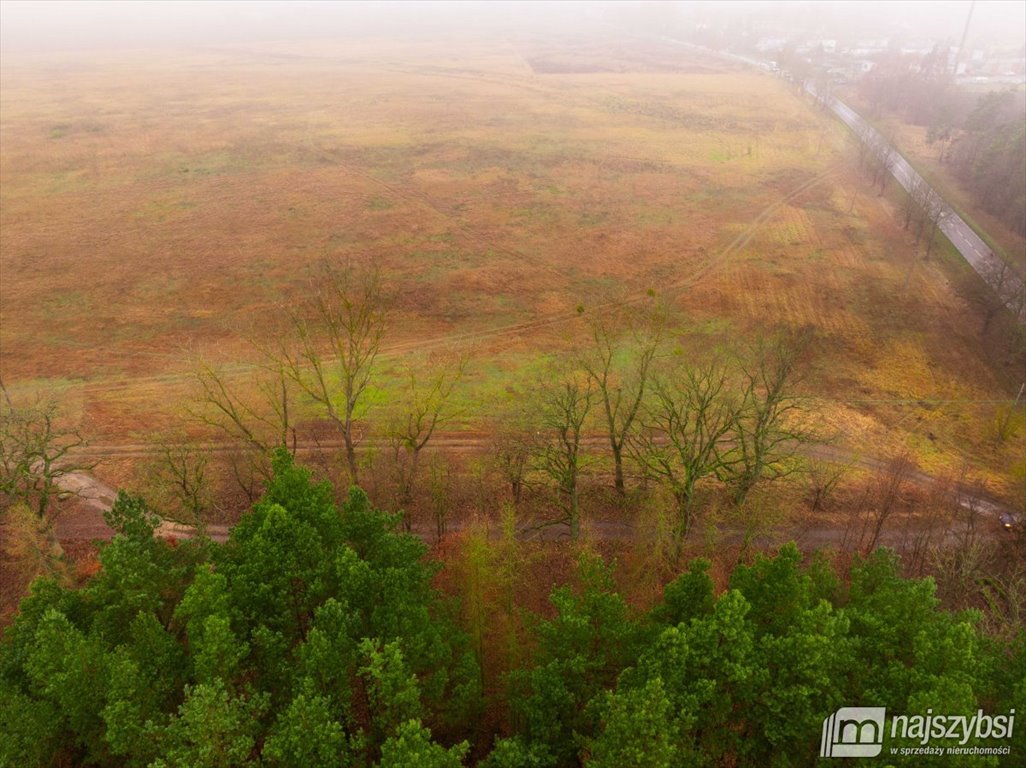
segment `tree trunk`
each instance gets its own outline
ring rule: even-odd
[[[618,445],[615,441],[612,444],[612,450],[614,461],[614,483],[616,492],[621,498],[626,496],[623,468],[622,451],[622,445]]]
[[[569,489],[569,506],[570,520],[569,520],[571,540],[576,541],[579,539],[580,529],[580,511],[578,489],[575,476],[571,481],[571,486]]]
[[[673,527],[674,547],[673,566],[679,565],[683,549],[683,544],[689,533],[691,525],[691,490],[683,489],[674,494],[677,502],[677,519]]]
[[[343,434],[347,464],[350,476],[351,485],[358,485],[358,473],[354,442],[352,438],[351,430],[345,430]]]

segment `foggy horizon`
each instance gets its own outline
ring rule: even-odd
[[[582,27],[614,28],[649,18],[657,29],[684,30],[699,24],[719,24],[750,29],[752,34],[772,36],[783,29],[796,36],[849,39],[859,37],[882,38],[894,36],[934,39],[959,44],[972,3],[968,0],[926,2],[875,0],[856,2],[752,2],[679,2],[657,3],[605,2],[393,2],[197,2],[34,2],[6,0],[0,4],[0,52],[9,53],[188,47],[197,45],[238,44],[291,40],[360,37],[432,37],[449,34],[513,33],[519,30],[580,31]],[[978,0],[973,8],[966,46],[1023,46],[1026,42],[1026,3]]]

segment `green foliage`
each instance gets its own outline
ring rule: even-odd
[[[310,766],[330,766],[346,764],[352,760],[352,746],[347,738],[342,724],[333,716],[329,700],[325,697],[308,690],[298,694],[278,716],[264,745],[262,756],[268,765],[283,768],[306,768]]]
[[[708,560],[699,558],[691,561],[687,570],[664,588],[664,600],[653,609],[653,619],[658,623],[672,625],[711,613],[714,603],[714,585],[707,572],[711,564]]]
[[[159,730],[167,725],[184,684],[187,659],[185,651],[152,614],[139,613],[130,626],[127,643],[116,648],[110,655],[107,704],[101,713],[106,726],[105,737],[114,754],[125,756],[127,765],[147,765],[159,756],[159,745],[153,737]]]
[[[273,460],[275,475],[266,493],[221,546],[208,541],[170,544],[153,539],[157,517],[139,500],[122,494],[109,518],[119,533],[100,553],[102,569],[84,590],[72,591],[51,580],[38,580],[0,646],[1,765],[91,764],[105,766],[368,765],[379,756],[421,755],[439,765],[459,764],[467,746],[447,750],[431,741],[420,717],[452,741],[480,701],[479,674],[467,640],[448,619],[431,583],[435,568],[422,561],[426,549],[418,539],[395,531],[396,518],[373,509],[362,492],[354,489],[342,509],[335,506],[330,486],[312,483],[309,475],[281,451]]]
[[[122,496],[115,516],[121,533],[101,552],[101,573],[79,591],[39,578],[0,643],[0,765],[193,766],[461,766],[469,753],[469,738],[481,743],[481,680],[477,656],[448,615],[468,614],[439,600],[422,541],[396,531],[397,517],[376,511],[356,488],[340,509],[329,491],[281,452],[267,493],[222,545],[206,542],[170,544],[153,539],[153,516],[140,501]],[[661,604],[637,616],[616,589],[612,566],[596,555],[581,554],[572,583],[552,590],[550,614],[529,624],[522,655],[531,664],[507,676],[511,731],[478,763],[489,768],[557,768],[561,766],[802,766],[816,763],[822,720],[841,706],[875,703],[895,712],[1026,712],[1026,633],[1009,640],[982,636],[976,614],[941,611],[932,581],[903,579],[895,554],[879,550],[840,573],[822,556],[805,565],[795,545],[788,546],[734,570],[726,591],[716,596],[707,561],[697,560],[666,586]],[[488,611],[480,609],[476,650],[486,655]],[[484,578],[470,598],[484,601]],[[494,561],[478,551],[479,571]]]
[[[106,523],[119,534],[128,539],[136,541],[150,540],[160,521],[158,515],[149,510],[143,498],[132,496],[123,491],[119,491],[114,504],[110,510],[104,512],[104,518]]]
[[[589,765],[792,766],[815,763],[823,719],[840,707],[876,701],[894,711],[972,713],[979,707],[1004,712],[1022,698],[1022,686],[1002,685],[1008,660],[976,632],[971,614],[952,614],[939,610],[932,582],[902,579],[894,554],[879,551],[841,576],[821,557],[804,570],[797,547],[787,545],[776,555],[736,568],[727,591],[715,598],[706,561],[696,561],[665,589],[663,602],[649,614],[649,626],[637,623],[627,632],[609,578],[584,578],[580,595],[561,587],[552,594],[558,617],[539,624],[537,665],[513,676],[513,708],[519,716],[517,737],[500,741],[486,765],[572,765],[581,758]],[[590,620],[601,615],[605,633],[592,629],[595,645],[585,644]],[[839,587],[845,577],[852,582],[846,591]]]
[[[0,680],[0,766],[24,766],[32,768],[50,765],[56,756],[61,754],[64,746],[58,708],[50,701],[25,694],[9,683]]]
[[[164,757],[152,762],[153,768],[167,768],[187,765],[196,768],[227,768],[249,764],[253,752],[260,726],[258,719],[266,705],[266,697],[256,696],[251,698],[232,696],[220,679],[209,683],[186,687],[184,700],[177,715],[163,733],[165,741]]]
[[[647,681],[643,687],[607,695],[601,706],[603,725],[602,734],[590,744],[591,759],[587,763],[591,768],[615,768],[628,765],[638,768],[670,768],[677,763],[673,729],[671,704],[665,693],[661,679],[657,677]]]
[[[908,709],[915,703],[939,708],[957,706],[958,711],[976,708],[980,680],[986,678],[988,650],[976,629],[977,615],[971,612],[955,614],[939,610],[933,579],[909,580],[901,578],[896,554],[888,550],[879,550],[852,568],[848,600],[844,612],[850,620],[854,651],[852,686],[866,697],[889,702],[894,707]]]
[[[396,732],[382,745],[382,755],[377,768],[406,768],[411,765],[426,768],[462,768],[464,758],[469,748],[468,742],[461,742],[447,750],[431,740],[431,732],[422,726],[419,720],[410,720],[396,727]]]
[[[998,676],[999,684],[1007,686],[1000,698],[1006,703],[1008,709],[1015,709],[1017,713],[1026,712],[1026,629],[1021,629],[1013,645],[1013,655],[1008,663],[1007,673]],[[1026,753],[1026,729],[1017,729],[1013,743],[1014,754],[1021,754]],[[1004,660],[1000,655],[999,659]]]
[[[538,628],[538,665],[533,670],[512,676],[513,695],[511,705],[530,740],[541,744],[561,762],[568,761],[577,749],[577,734],[591,735],[595,726],[595,715],[585,707],[591,699],[614,682],[618,674],[636,657],[642,635],[641,624],[630,615],[622,597],[615,592],[610,568],[597,556],[583,554],[578,563],[579,588],[576,592],[568,587],[557,588],[549,598],[558,613],[553,620],[542,622]]]
[[[42,618],[36,630],[34,641],[24,666],[29,680],[29,692],[52,704],[58,717],[74,746],[83,750],[88,759],[94,760],[101,757],[105,751],[102,734],[103,729],[100,714],[104,704],[104,684],[106,659],[95,640],[87,637],[62,614],[51,608]]]
[[[493,749],[486,759],[480,765],[484,768],[548,768],[556,763],[546,747],[538,742],[529,743],[520,737],[515,736],[497,740]]]
[[[420,694],[416,678],[406,668],[402,652],[397,642],[388,643],[379,648],[375,642],[364,640],[358,649],[365,660],[357,672],[364,679],[371,716],[371,726],[373,734],[387,734],[409,720],[418,719],[421,714]]]

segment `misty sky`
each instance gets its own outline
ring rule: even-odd
[[[398,35],[515,30],[530,28],[565,30],[580,24],[593,24],[623,13],[646,12],[645,3],[603,2],[316,2],[177,0],[172,2],[84,0],[0,0],[0,46],[3,52],[166,47],[224,44],[323,37]],[[756,30],[765,25],[789,24],[800,34],[841,37],[855,35],[884,37],[896,34],[960,40],[971,0],[812,2],[808,0],[715,2],[683,0],[659,4],[658,13],[685,25],[705,20],[747,22]],[[1020,46],[1026,43],[1026,0],[976,0],[968,44],[998,43]]]

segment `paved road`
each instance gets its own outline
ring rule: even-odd
[[[1003,263],[971,228],[936,191],[932,189],[922,177],[892,145],[856,112],[840,100],[827,96],[826,102],[833,112],[858,135],[869,135],[893,151],[892,175],[907,192],[911,192],[914,188],[927,189],[941,202],[937,211],[938,227],[981,278],[999,295],[1011,311],[1019,313],[1021,320],[1026,320],[1026,309],[1023,305],[1022,299],[1024,288],[1022,280],[1002,269]],[[812,84],[806,84],[805,89],[814,96],[818,96]]]
[[[892,174],[901,186],[907,191],[920,184],[931,191],[941,203],[937,213],[939,221],[938,227],[975,271],[1000,297],[1012,312],[1019,314],[1020,321],[1026,323],[1026,304],[1023,300],[1026,290],[1023,280],[1003,269],[1003,263],[971,228],[936,191],[931,188],[897,150],[856,112],[835,97],[827,97],[828,105],[835,114],[858,135],[867,132],[894,150]],[[774,62],[722,51],[717,51],[666,37],[658,37],[663,41],[719,55],[768,72],[776,72],[777,68]],[[814,86],[807,82],[804,87],[812,96],[817,96]]]
[[[938,214],[940,230],[945,234],[966,260],[986,281],[1000,271],[1001,261],[966,223],[947,203],[943,202]],[[857,133],[868,131],[873,136],[886,144],[886,140],[857,113],[847,105],[835,98],[828,98],[828,105],[837,116]],[[892,169],[892,175],[905,190],[910,191],[919,184],[930,188],[918,172],[894,149],[894,163]],[[810,83],[805,89],[812,94],[816,95],[814,87]],[[1002,297],[1009,301],[1011,296]],[[1000,286],[1003,290],[1008,287]],[[937,199],[942,200],[938,194]]]

